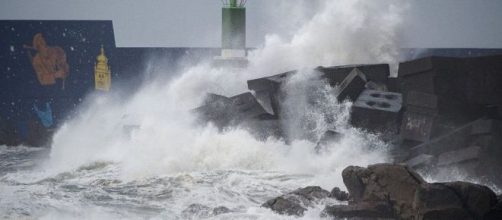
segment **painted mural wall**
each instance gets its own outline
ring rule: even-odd
[[[0,144],[6,144],[13,145],[21,143],[29,145],[38,145],[48,140],[44,137],[49,137],[60,121],[64,120],[89,92],[97,88],[103,91],[110,91],[113,76],[107,61],[112,60],[115,44],[112,21],[0,21]]]

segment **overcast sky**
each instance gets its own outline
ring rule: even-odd
[[[0,0],[0,19],[68,19],[113,20],[117,46],[128,47],[175,47],[192,46],[215,47],[220,45],[221,5],[220,0]],[[412,6],[404,18],[406,24],[403,30],[403,40],[402,47],[469,47],[502,48],[502,0],[413,0]],[[247,5],[248,29],[248,46],[257,46],[263,42],[265,34],[277,32],[285,34],[294,29],[295,22],[301,18],[307,18],[313,14],[318,0],[249,0]],[[305,10],[300,11],[283,6],[300,4]],[[282,20],[288,22],[276,22]]]

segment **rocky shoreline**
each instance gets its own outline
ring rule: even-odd
[[[493,220],[502,219],[502,195],[497,195],[489,188],[482,185],[466,182],[452,182],[428,183],[417,173],[406,165],[398,164],[374,164],[366,168],[354,166],[346,167],[342,173],[343,181],[349,193],[345,193],[336,187],[330,192],[317,186],[312,186],[301,188],[289,193],[271,199],[265,202],[262,207],[268,208],[279,214],[295,216],[303,216],[304,212],[323,199],[332,198],[341,201],[347,201],[346,205],[326,205],[321,217],[326,217],[335,219],[366,220],[394,219],[407,220],[442,220],[447,219],[464,220]]]

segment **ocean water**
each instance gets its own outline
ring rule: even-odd
[[[154,78],[146,81],[139,91],[126,97],[120,88],[109,94],[91,94],[78,110],[76,116],[62,124],[54,135],[51,148],[0,147],[0,218],[9,219],[291,219],[260,207],[267,200],[301,187],[316,185],[328,190],[336,186],[344,188],[340,173],[346,166],[371,164],[390,161],[388,154],[390,146],[377,136],[352,127],[348,124],[351,102],[338,103],[334,97],[337,88],[331,88],[311,70],[314,66],[365,63],[396,63],[398,59],[398,32],[407,6],[400,1],[392,0],[381,2],[338,0],[318,0],[314,14],[292,22],[288,20],[270,21],[288,23],[292,34],[271,33],[265,40],[264,44],[249,54],[249,66],[244,69],[213,67],[210,60],[191,65],[176,73],[163,72],[158,67]],[[239,127],[220,130],[211,125],[198,125],[189,111],[201,104],[205,93],[209,92],[231,96],[247,91],[246,80],[279,73],[298,68],[300,73],[288,79],[283,89],[291,95],[282,103],[286,108],[281,122],[291,143],[286,144],[284,140],[271,138],[265,140],[257,139],[247,130]],[[344,133],[343,138],[328,144],[320,154],[315,150],[316,140],[328,129],[333,128]],[[318,219],[323,206],[337,201],[325,200],[309,210],[302,219]],[[214,216],[213,208],[225,206],[230,212]],[[281,7],[301,9],[290,1],[282,1]]]

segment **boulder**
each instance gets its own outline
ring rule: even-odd
[[[483,219],[486,220],[498,220],[502,219],[502,195],[499,195],[497,200],[498,200],[497,204],[493,206],[489,212],[485,215]]]
[[[211,216],[211,208],[207,206],[200,204],[191,204],[184,210],[181,213],[184,219],[194,219],[207,218]]]
[[[497,203],[497,198],[495,193],[489,188],[485,186],[477,184],[465,182],[450,182],[448,183],[442,183],[447,187],[455,192],[455,194],[459,197],[463,204],[463,207],[476,219],[482,219],[484,215],[490,211]]]
[[[341,188],[335,187],[335,189],[334,187],[330,193],[329,197],[334,198],[340,201],[348,201],[349,197],[349,194],[346,192],[339,189]]]
[[[275,198],[267,201],[266,203],[262,204],[262,207],[268,208],[280,214],[302,216],[303,214],[307,209],[300,205],[298,201],[286,198],[282,196]]]
[[[384,202],[365,202],[356,204],[348,205],[340,205],[326,206],[321,215],[325,217],[326,216],[332,216],[338,219],[338,218],[343,219],[343,218],[354,219],[354,218],[361,219],[395,219],[395,216],[393,212],[392,208],[388,203]]]
[[[224,206],[220,206],[215,208],[214,208],[212,212],[213,216],[215,216],[228,213],[233,212],[230,209]]]
[[[195,203],[190,205],[185,209],[181,213],[184,219],[195,219],[210,218],[215,216],[224,214],[232,212],[230,209],[224,206],[220,206],[213,208],[210,207],[205,205]]]
[[[269,208],[274,211],[280,214],[302,216],[308,207],[312,207],[316,203],[322,199],[328,198],[331,193],[317,186],[308,186],[310,187],[300,188],[292,192],[269,200],[262,205],[262,207]]]
[[[363,201],[371,202],[374,201],[389,201],[398,216],[405,218],[413,217],[413,210],[412,205],[417,188],[422,184],[426,183],[419,175],[404,165],[384,164],[378,164],[376,165],[372,165],[367,168],[357,167],[351,166],[346,168],[342,173],[343,180],[348,190],[351,197],[351,202],[357,203]]]
[[[345,217],[357,216],[367,218],[375,214],[386,216],[382,208],[385,203],[392,209],[392,213],[399,219],[439,220],[444,219],[481,219],[485,216],[496,216],[501,213],[496,210],[497,198],[494,192],[486,186],[464,182],[432,183],[427,183],[416,173],[404,165],[386,164],[376,164],[366,168],[351,166],[346,168],[342,173],[342,177],[350,195],[349,206],[338,206],[327,208],[327,213],[334,216]]]
[[[454,219],[462,220],[465,219],[472,219],[467,210],[463,206],[462,200],[457,195],[454,190],[451,189],[443,184],[424,184],[424,186],[418,188],[415,199],[413,203],[413,209],[417,211],[417,215],[421,217],[418,219],[429,220]]]

